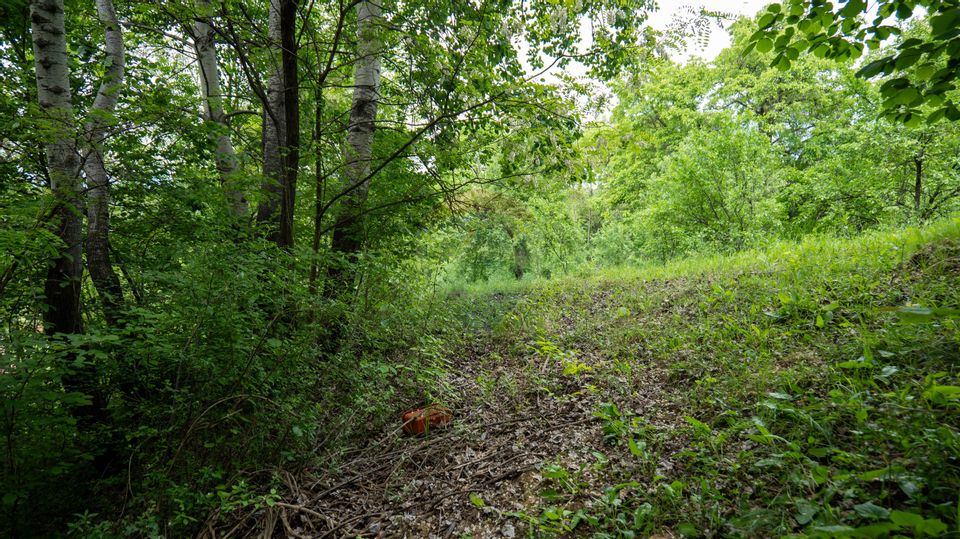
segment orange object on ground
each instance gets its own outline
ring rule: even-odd
[[[402,414],[401,418],[403,425],[403,430],[408,433],[415,434],[422,434],[431,428],[446,425],[452,420],[452,413],[450,409],[443,406],[433,404],[422,408],[412,409]]]

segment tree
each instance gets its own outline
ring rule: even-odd
[[[271,47],[279,48],[280,56],[279,64],[272,60],[263,107],[263,199],[258,208],[257,220],[268,227],[268,235],[278,246],[290,248],[293,244],[293,223],[297,174],[299,163],[299,94],[296,34],[296,0],[271,0],[268,11],[268,39]]]
[[[197,64],[205,121],[210,124],[211,137],[215,145],[215,153],[214,157],[220,180],[225,192],[231,212],[235,218],[243,218],[248,210],[246,197],[237,185],[240,164],[234,148],[223,104],[224,99],[220,79],[220,69],[214,31],[209,20],[212,13],[212,6],[208,0],[197,0],[198,16],[192,27],[194,49],[197,57]]]
[[[362,209],[375,179],[391,162],[414,154],[433,177],[440,178],[457,167],[456,148],[463,142],[504,130],[512,114],[544,114],[544,97],[550,95],[533,82],[554,65],[562,66],[577,58],[599,76],[608,76],[622,66],[628,51],[635,46],[639,26],[651,4],[642,1],[625,8],[619,1],[578,3],[535,2],[520,7],[510,2],[455,3],[430,1],[427,6],[415,4],[387,4],[392,8],[382,24],[362,25],[370,8],[358,5],[358,39],[353,105],[350,119],[343,189],[331,198],[341,202],[331,240],[332,249],[352,260],[364,242],[365,222],[374,209]],[[377,93],[394,92],[400,105],[391,110],[400,119],[414,118],[409,138],[371,167],[378,150],[373,147],[370,158],[365,158],[367,140],[371,141],[379,112],[367,95],[368,82],[358,78],[373,73],[371,52],[384,43],[395,44],[379,50],[377,56],[389,55],[389,64],[397,66],[397,83]],[[523,32],[528,42],[530,64],[544,70],[533,74],[525,73],[520,60],[521,52],[512,39],[514,33]],[[574,21],[592,21],[593,42],[588,50],[580,51]],[[457,34],[448,33],[451,25],[461,28]],[[367,103],[367,111],[356,108]],[[442,184],[439,192],[450,192]]]
[[[653,212],[650,227],[659,222],[672,224],[683,229],[688,237],[711,244],[721,250],[738,250],[754,243],[760,237],[768,237],[777,230],[780,211],[776,196],[783,182],[778,174],[768,138],[746,126],[741,126],[730,116],[721,114],[711,119],[704,130],[694,132],[661,164],[662,170],[650,188]]]
[[[98,17],[104,28],[105,59],[106,71],[100,85],[88,120],[85,127],[85,137],[89,148],[83,161],[83,168],[88,184],[87,194],[88,200],[88,224],[86,244],[86,259],[91,278],[99,293],[107,322],[116,325],[123,300],[123,293],[119,279],[113,268],[110,254],[109,225],[110,182],[104,161],[103,143],[106,137],[108,123],[112,119],[124,82],[125,56],[122,31],[113,4],[111,0],[97,0],[96,5]]]
[[[954,0],[880,0],[871,8],[866,0],[849,0],[839,6],[825,0],[789,0],[781,4],[771,4],[757,22],[757,30],[751,38],[751,46],[762,52],[775,51],[771,64],[786,71],[804,50],[821,57],[842,60],[858,59],[867,47],[877,49],[888,37],[901,35],[902,29],[889,23],[891,16],[901,21],[918,17],[923,12],[929,25],[925,34],[898,41],[894,52],[872,61],[861,68],[858,74],[869,79],[881,74],[894,76],[881,84],[880,90],[884,99],[882,107],[885,115],[913,126],[918,125],[925,117],[930,124],[945,117],[951,121],[960,120],[960,109],[952,96],[960,62],[960,5]]]
[[[364,229],[361,215],[369,190],[371,163],[380,87],[380,29],[381,6],[374,1],[364,0],[357,5],[357,50],[352,101],[345,149],[344,180],[346,194],[342,200],[336,226],[333,231],[331,245],[333,251],[354,258],[362,246]],[[333,276],[341,274],[343,269],[332,266]]]
[[[81,204],[78,173],[80,166],[74,136],[75,125],[67,50],[63,0],[33,0],[30,5],[30,15],[37,87],[37,98],[44,117],[43,131],[49,185],[54,197],[52,226],[61,243],[60,251],[48,271],[44,290],[47,304],[44,319],[44,330],[49,334],[59,333],[72,334],[81,332],[80,294],[82,266],[82,231]]]

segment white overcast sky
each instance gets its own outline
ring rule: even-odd
[[[658,9],[650,14],[647,23],[656,29],[667,29],[679,17],[689,17],[691,7],[695,13],[703,8],[736,16],[752,16],[775,0],[658,0]],[[712,24],[708,40],[705,47],[692,42],[683,53],[671,55],[673,60],[682,63],[691,57],[699,57],[709,61],[714,59],[722,50],[730,45],[730,38],[725,28],[717,24]],[[586,67],[575,62],[564,67],[563,72],[580,77],[586,73]],[[550,83],[558,83],[557,70],[553,69],[541,74],[538,81]],[[528,74],[532,74],[538,71],[531,68],[526,58],[527,48],[523,42],[518,42],[521,52],[521,60]],[[581,27],[581,37],[584,44],[590,41],[588,26],[584,23]],[[596,117],[603,117],[608,113],[595,111],[587,114]],[[607,95],[611,100],[606,107],[611,106],[615,101],[615,96]],[[732,21],[724,23],[729,25]]]
[[[689,18],[691,11],[695,13],[704,8],[734,16],[752,16],[775,0],[659,0],[657,10],[650,13],[647,23],[656,29],[664,30],[671,26],[678,18]],[[698,43],[690,43],[685,51],[678,54],[672,54],[672,59],[683,64],[688,58],[696,56],[711,61],[725,48],[730,45],[730,38],[726,29],[718,24],[712,23],[710,30],[709,37],[705,48]],[[528,49],[526,43],[519,38],[517,44],[521,52],[521,60],[528,75],[540,71],[531,67],[526,56]],[[585,21],[581,21],[580,33],[581,37],[581,48],[588,48],[591,41],[589,26]],[[586,67],[574,61],[563,69],[565,73],[580,76],[586,73]],[[556,82],[557,69],[552,69],[540,76],[539,80],[547,82]],[[549,58],[544,58],[545,63],[550,63]],[[732,21],[723,24],[729,25]]]
[[[773,0],[659,0],[659,10],[651,14],[649,24],[655,28],[662,29],[668,27],[675,18],[688,12],[690,7],[697,10],[704,8],[715,11],[737,15],[754,16],[760,9],[775,1]],[[707,47],[701,48],[694,44],[688,47],[686,54],[674,59],[680,61],[690,56],[697,56],[710,61],[715,58],[719,52],[730,44],[729,36],[724,29],[714,24],[712,29]]]

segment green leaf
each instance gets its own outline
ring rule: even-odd
[[[819,510],[819,507],[806,500],[798,500],[795,502],[797,509],[797,513],[793,516],[799,525],[804,526],[810,523]]]
[[[544,489],[539,492],[539,496],[545,500],[552,502],[558,500],[563,496],[555,489]]]
[[[842,369],[863,369],[872,368],[876,367],[875,363],[871,360],[864,357],[861,357],[856,360],[852,360],[838,363],[835,366]]]
[[[891,512],[890,516],[890,520],[896,524],[913,528],[923,523],[923,517],[918,514],[896,510]]]
[[[895,471],[889,467],[885,467],[885,468],[863,472],[857,476],[860,481],[871,481],[879,479],[888,479],[893,478],[896,473]]]
[[[922,58],[922,52],[916,49],[909,49],[904,51],[896,58],[895,65],[898,70],[904,70],[916,64]]]
[[[921,306],[905,306],[897,309],[896,313],[901,322],[910,323],[928,323],[933,320],[934,314],[933,309]]]
[[[871,539],[878,538],[885,538],[889,536],[889,532],[899,529],[901,526],[888,522],[883,522],[855,528],[852,533],[853,536]]]
[[[913,13],[913,9],[908,3],[904,2],[897,3],[896,15],[898,19],[903,20],[907,19],[911,17]]]
[[[915,527],[916,531],[920,534],[936,537],[936,536],[940,536],[948,529],[947,525],[938,519],[925,519],[921,524]]]
[[[644,450],[640,446],[634,439],[632,436],[628,440],[628,447],[631,454],[638,458],[645,458],[646,455]],[[645,442],[639,442],[643,444],[645,448]]]
[[[773,41],[768,38],[763,38],[756,42],[756,50],[761,53],[767,53],[771,51],[773,47]]]
[[[711,430],[710,426],[690,416],[686,416],[684,419],[691,425],[695,427],[699,431],[706,433],[710,433],[712,429]]]
[[[915,75],[922,80],[929,80],[936,71],[936,66],[930,63],[926,63],[917,67],[915,71]]]
[[[923,396],[925,399],[937,402],[942,402],[954,400],[960,400],[960,386],[944,385],[935,385],[924,391]]]
[[[854,511],[859,515],[863,517],[879,520],[883,520],[888,518],[890,514],[889,510],[870,502],[866,502],[854,506]]]
[[[900,91],[893,100],[899,104],[908,105],[914,102],[920,95],[917,89],[910,87]]]
[[[871,78],[877,75],[883,70],[887,63],[888,59],[884,57],[884,59],[877,60],[869,63],[856,72],[856,76],[863,78]]]
[[[546,467],[543,473],[543,477],[551,479],[563,479],[569,477],[569,472],[565,469],[559,466],[555,465],[551,465]]]
[[[944,33],[956,27],[958,20],[960,17],[960,8],[954,8],[942,13],[938,14],[930,18],[929,22],[932,29],[932,33],[936,35]]]
[[[815,532],[816,531],[822,532],[836,536],[843,535],[847,535],[855,529],[851,527],[844,525],[830,525],[826,526],[818,526],[814,527]]]
[[[475,493],[470,493],[469,496],[470,501],[475,507],[479,508],[483,508],[486,504],[483,498]]]

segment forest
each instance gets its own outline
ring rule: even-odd
[[[786,0],[740,14],[698,7],[682,10],[665,26],[650,23],[673,0],[0,0],[0,537],[399,538],[960,537],[960,1],[945,0]],[[731,44],[710,59],[684,53],[709,43],[711,28],[723,28]]]

